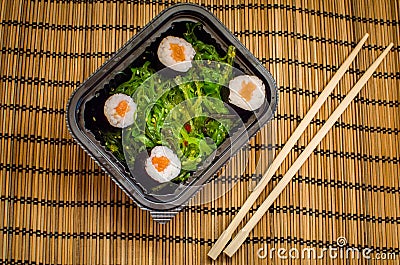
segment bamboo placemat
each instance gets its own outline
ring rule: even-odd
[[[274,2],[205,1],[197,2],[212,11],[255,55],[276,78],[279,88],[280,103],[275,118],[252,139],[247,151],[253,162],[261,157],[264,171],[271,152],[278,152],[334,72],[363,35],[368,32],[370,37],[357,59],[274,178],[269,190],[273,187],[351,87],[389,42],[394,42],[394,47],[372,78],[313,154],[233,258],[221,257],[214,263],[207,256],[207,252],[247,197],[252,186],[255,163],[251,164],[240,177],[237,173],[242,166],[239,159],[227,165],[221,174],[227,177],[241,178],[233,190],[217,200],[203,205],[192,203],[167,225],[160,225],[152,221],[148,212],[140,210],[81,149],[72,139],[67,130],[65,120],[65,106],[72,91],[142,27],[161,11],[174,3],[169,1],[79,1],[26,0],[28,1],[1,1],[0,19],[1,56],[0,183],[0,262],[6,264],[308,264],[400,264],[400,172],[399,168],[400,152],[399,139],[400,117],[400,21],[398,1],[332,1],[278,0]],[[337,247],[338,237],[346,237],[348,247],[371,250],[371,260],[359,259],[330,258],[327,254],[321,259],[280,259],[276,251],[265,259],[258,257],[260,247],[269,250],[273,248],[297,249]],[[393,259],[383,261],[375,258],[382,253]]]

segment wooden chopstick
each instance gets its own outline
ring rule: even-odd
[[[328,97],[334,88],[345,73],[346,72],[367,39],[370,35],[366,34],[364,36],[328,83],[317,99],[293,133],[284,146],[281,151],[274,160],[253,191],[242,206],[238,213],[231,222],[224,232],[220,236],[208,253],[209,258],[216,259],[222,251],[236,229],[240,223],[247,214],[251,207],[268,184],[268,183],[276,171],[280,166],[295,144]]]
[[[388,46],[376,60],[353,87],[348,94],[339,105],[320,129],[310,142],[305,149],[289,169],[277,185],[246,224],[227,247],[224,252],[226,254],[231,257],[238,249],[248,236],[250,232],[262,218],[269,208],[291,180],[296,173],[325,136],[334,124],[367,82],[374,72],[393,46],[391,42]]]

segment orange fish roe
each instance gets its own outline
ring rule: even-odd
[[[241,87],[242,85],[241,91],[240,89],[239,93],[248,103],[252,98],[252,95],[254,90],[256,89],[256,85],[252,82],[250,80],[247,84],[245,81],[242,81]]]
[[[152,159],[152,163],[158,172],[161,172],[165,170],[170,163],[170,160],[165,156],[162,156],[158,157],[153,157]]]
[[[180,62],[185,61],[185,47],[178,44],[172,43],[170,43],[170,49],[172,52],[171,56],[176,62]]]
[[[117,106],[115,109],[116,112],[119,116],[124,117],[129,110],[129,106],[127,101],[126,100],[122,100]]]

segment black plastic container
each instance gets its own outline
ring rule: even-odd
[[[232,154],[240,150],[256,132],[272,118],[277,106],[278,95],[276,83],[270,74],[260,63],[214,15],[202,7],[191,4],[177,4],[162,12],[119,50],[104,64],[73,92],[68,103],[67,110],[67,125],[73,137],[80,145],[100,166],[126,194],[138,204],[142,209],[150,211],[154,220],[163,223],[168,221],[176,215],[200,189],[202,185],[212,178],[230,158]],[[174,31],[174,25],[183,22],[201,22],[204,30],[209,36],[205,41],[214,41],[221,49],[226,51],[229,45],[236,46],[235,66],[247,74],[257,76],[264,82],[266,91],[266,101],[264,105],[244,121],[246,133],[235,135],[234,142],[219,146],[213,161],[208,167],[196,172],[191,180],[177,190],[174,195],[166,201],[161,201],[146,192],[126,168],[112,153],[107,150],[88,127],[85,117],[85,113],[88,103],[101,93],[109,83],[114,81],[118,72],[122,72],[135,62],[141,62],[144,53],[147,48],[155,45],[156,39],[167,32]]]

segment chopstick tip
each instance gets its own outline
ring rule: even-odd
[[[213,246],[209,251],[207,255],[211,258],[211,259],[216,260],[221,253],[225,247],[227,243],[230,239],[231,237],[231,233],[230,235],[229,230],[225,230],[220,236]]]
[[[206,255],[209,255],[207,256],[214,260],[216,260],[218,258],[219,254],[219,253],[210,252]]]
[[[360,44],[362,46],[369,37],[370,36],[369,33],[365,33],[364,35],[359,42],[359,46]]]
[[[389,53],[392,48],[394,44],[395,43],[391,42],[389,44],[382,53],[381,55],[383,58]]]

